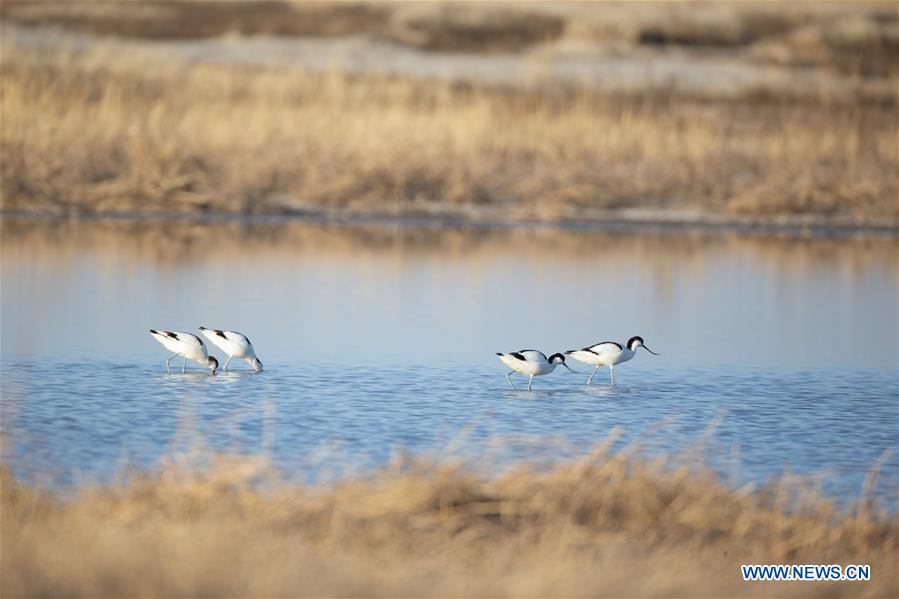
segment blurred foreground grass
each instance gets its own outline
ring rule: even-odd
[[[432,464],[418,460],[399,461],[370,477],[323,486],[284,482],[262,458],[219,456],[201,469],[184,456],[151,474],[134,474],[113,485],[82,488],[66,499],[16,481],[2,471],[2,596],[36,596],[578,596],[897,596],[899,521],[862,503],[851,513],[838,511],[813,492],[784,482],[759,491],[729,489],[701,468],[665,468],[663,460],[648,461],[608,452],[606,443],[584,458],[541,473],[522,466],[497,477],[482,477],[463,467]],[[871,582],[743,583],[741,563],[871,564]]]

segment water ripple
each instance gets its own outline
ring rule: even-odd
[[[637,441],[648,454],[684,451],[702,439],[711,422],[722,420],[705,441],[704,454],[711,465],[733,483],[763,482],[784,472],[821,475],[823,491],[847,502],[858,495],[866,471],[884,451],[897,445],[896,379],[883,373],[863,371],[804,371],[773,373],[716,368],[679,375],[634,364],[618,387],[584,386],[582,377],[562,374],[536,379],[533,393],[508,389],[502,370],[476,366],[463,373],[424,367],[399,366],[343,370],[327,364],[271,364],[264,373],[232,372],[211,376],[200,370],[166,373],[157,365],[122,362],[4,359],[2,417],[4,460],[18,476],[64,486],[87,480],[108,481],[125,466],[149,467],[173,451],[184,451],[199,442],[212,449],[255,453],[268,451],[287,475],[307,480],[362,471],[385,464],[399,450],[444,455],[500,465],[519,460],[546,462],[585,453],[618,426],[626,431],[617,447]],[[894,506],[899,467],[895,452],[883,469],[877,495]]]

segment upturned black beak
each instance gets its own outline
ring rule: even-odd
[[[642,347],[652,354],[655,355],[662,355],[655,352],[654,352],[644,345],[642,345]]]

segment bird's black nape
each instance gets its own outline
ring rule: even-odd
[[[554,358],[558,357],[561,361],[561,363],[565,364],[565,356],[561,353],[554,353],[549,357],[548,362],[553,363]]]
[[[634,349],[633,345],[637,341],[639,341],[643,345],[644,341],[642,337],[638,336],[632,336],[628,341],[626,345],[627,348],[633,351]]]

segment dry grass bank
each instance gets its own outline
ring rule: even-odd
[[[359,35],[438,53],[524,53],[536,49],[605,48],[598,56],[637,56],[637,66],[674,52],[693,58],[726,57],[734,66],[768,64],[795,69],[798,79],[806,66],[832,74],[800,93],[763,83],[736,101],[676,95],[668,89],[649,88],[627,97],[548,85],[518,90],[381,76],[313,75],[300,70],[216,65],[185,60],[153,49],[123,52],[96,40],[86,52],[18,47],[7,41],[2,51],[2,204],[5,208],[91,211],[192,211],[261,212],[320,211],[478,215],[508,219],[606,218],[609,210],[638,208],[649,214],[747,215],[759,220],[802,215],[847,221],[866,220],[897,225],[897,96],[889,94],[899,75],[899,14],[891,2],[510,3],[260,2],[63,2],[24,0],[0,4],[2,22],[26,26],[50,26],[128,38],[176,40],[231,36],[317,37]]]
[[[897,115],[895,102],[829,102],[826,93],[814,100],[755,98],[718,103],[676,96],[657,89],[626,98],[583,89],[537,87],[515,91],[480,85],[416,80],[384,76],[316,75],[288,69],[229,66],[186,61],[150,51],[121,54],[101,45],[82,51],[17,47],[8,43],[3,48],[0,149],[2,156],[2,204],[3,208],[93,211],[204,211],[270,213],[321,209],[397,214],[494,212],[503,216],[539,219],[580,218],[594,209],[636,208],[750,215],[762,220],[781,215],[809,214],[896,222],[898,189],[896,163]]]
[[[897,593],[899,526],[896,519],[862,510],[852,515],[835,511],[825,502],[781,486],[755,493],[730,490],[699,470],[662,468],[661,462],[647,462],[598,450],[588,457],[542,474],[520,468],[498,478],[480,478],[461,468],[431,466],[418,462],[395,465],[372,477],[324,488],[280,482],[262,460],[220,458],[202,472],[177,461],[153,474],[135,475],[121,484],[85,489],[66,501],[2,475],[2,590],[3,597],[62,596],[732,596],[813,596],[894,597]],[[871,564],[872,581],[862,583],[745,583],[740,576],[740,563]]]

